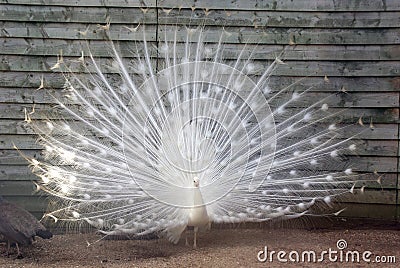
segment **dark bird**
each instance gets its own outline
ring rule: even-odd
[[[3,236],[5,241],[7,242],[7,255],[8,257],[11,244],[15,244],[18,252],[18,257],[22,256],[18,245],[27,245],[31,244],[35,236],[38,236],[45,239],[49,239],[53,236],[51,232],[46,229],[34,216],[24,209],[14,204],[7,201],[0,196],[0,236]]]

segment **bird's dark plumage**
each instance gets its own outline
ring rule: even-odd
[[[47,230],[34,216],[24,209],[16,205],[5,200],[0,196],[0,235],[2,235],[8,243],[8,251],[11,243],[15,243],[17,245],[18,255],[20,255],[18,245],[26,245],[31,244],[32,240],[36,236],[46,239],[52,238],[52,233]]]

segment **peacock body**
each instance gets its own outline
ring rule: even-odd
[[[224,30],[217,45],[206,44],[207,31],[200,29],[187,29],[185,46],[178,49],[176,32],[172,41],[164,41],[156,51],[165,60],[155,65],[146,40],[143,40],[144,56],[137,52],[134,62],[121,57],[117,47],[110,41],[113,61],[106,65],[98,63],[90,52],[73,62],[64,63],[61,56],[54,67],[65,75],[64,95],[56,98],[59,107],[44,121],[36,120],[28,113],[26,120],[39,136],[38,142],[43,146],[44,161],[29,159],[33,172],[41,178],[39,187],[57,199],[57,207],[46,215],[58,221],[86,222],[100,229],[106,234],[133,234],[142,235],[155,232],[165,232],[170,241],[176,243],[187,226],[201,227],[213,222],[219,223],[258,222],[276,218],[293,218],[312,213],[311,208],[317,203],[330,204],[335,197],[354,189],[357,174],[346,164],[343,155],[354,153],[357,148],[352,137],[345,137],[341,134],[346,127],[338,124],[339,112],[329,107],[329,96],[311,104],[307,97],[313,87],[301,87],[301,80],[283,88],[271,88],[270,81],[277,69],[286,64],[282,59],[284,51],[264,68],[245,56],[246,45],[233,63],[224,60],[224,38],[227,34]],[[74,72],[74,66],[81,72]]]
[[[18,257],[22,256],[18,245],[28,245],[32,243],[36,235],[44,239],[49,239],[54,235],[44,227],[34,216],[24,209],[14,204],[7,201],[0,195],[0,235],[4,237],[4,239],[7,243],[7,256],[9,253],[11,244],[15,243],[18,253]]]

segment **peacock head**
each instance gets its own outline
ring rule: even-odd
[[[200,184],[199,179],[198,177],[194,177],[193,179],[194,187],[198,188],[199,186],[199,182]]]

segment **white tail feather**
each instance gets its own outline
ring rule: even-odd
[[[107,73],[91,54],[81,60],[89,63],[86,76],[75,74],[65,65],[66,92],[67,98],[56,100],[64,112],[65,118],[45,121],[26,120],[40,136],[39,143],[44,146],[45,161],[29,159],[33,172],[42,179],[40,187],[52,195],[60,198],[62,206],[47,215],[57,220],[86,221],[109,234],[124,232],[133,234],[166,231],[169,241],[176,243],[190,220],[195,219],[203,225],[209,221],[224,222],[263,221],[278,217],[294,218],[311,213],[309,209],[317,202],[324,202],[329,205],[336,196],[353,191],[357,176],[340,156],[356,151],[356,147],[351,141],[355,136],[347,137],[340,134],[347,127],[338,127],[336,119],[340,113],[329,107],[329,97],[309,103],[312,87],[294,91],[302,80],[281,89],[270,87],[270,77],[285,63],[279,56],[263,70],[249,59],[243,59],[246,46],[231,65],[223,63],[224,32],[215,47],[205,46],[206,33],[202,29],[188,30],[184,51],[178,51],[176,31],[172,42],[166,39],[158,52],[165,57],[165,68],[156,74],[147,42],[143,41],[145,54],[131,66],[119,55],[117,48],[111,45],[115,60]],[[192,180],[199,177],[199,188],[193,188]],[[194,203],[194,189],[202,197]],[[246,73],[256,73],[254,81]],[[61,62],[54,68],[64,68]]]

